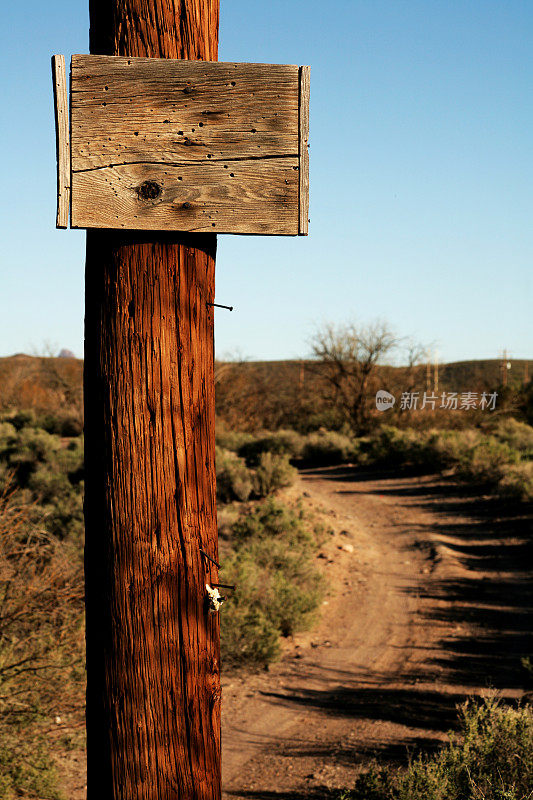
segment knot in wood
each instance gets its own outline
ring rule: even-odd
[[[138,195],[140,199],[145,200],[155,199],[159,197],[162,192],[162,188],[156,181],[152,181],[148,180],[143,182],[137,189]]]

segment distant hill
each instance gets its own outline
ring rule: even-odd
[[[308,360],[281,360],[273,361],[217,362],[215,371],[217,412],[231,425],[239,425],[241,420],[247,419],[260,425],[276,427],[280,425],[297,426],[302,417],[311,418],[320,412],[326,426],[334,423],[327,418],[329,405],[325,404],[320,387],[320,363]],[[69,409],[79,416],[82,412],[83,361],[69,355],[55,358],[18,355],[0,358],[0,408],[34,409],[40,413],[66,413]],[[495,391],[501,383],[501,363],[498,359],[462,361],[438,365],[438,388],[440,392]],[[435,375],[434,366],[430,365],[429,372],[423,364],[408,374],[406,367],[381,366],[379,378],[384,387],[395,386],[397,391],[414,390],[425,391],[427,384],[433,390]],[[513,360],[507,374],[509,385],[522,385],[526,376],[533,374],[533,361]]]
[[[40,412],[55,412],[60,409],[63,413],[75,407],[80,414],[82,402],[83,360],[69,357],[38,357],[18,354],[13,356],[0,358],[0,408],[34,409]]]
[[[458,391],[456,392],[493,390],[502,382],[501,361],[496,359],[462,361],[438,364],[438,386],[441,391]],[[245,361],[238,365],[244,373],[248,371],[261,374],[265,377],[269,376],[274,384],[284,380],[302,380],[302,374],[308,375],[317,370],[317,362],[309,360],[281,360],[279,361]],[[524,382],[533,376],[533,360],[524,360],[510,359],[511,368],[508,372],[508,381]],[[407,368],[384,365],[380,368],[385,378],[386,374],[395,373],[396,378]],[[427,373],[426,366],[422,363],[418,368],[420,387],[423,391],[426,387]],[[429,375],[432,386],[435,378],[435,366],[430,364]]]

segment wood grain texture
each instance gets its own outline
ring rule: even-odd
[[[290,65],[244,64],[133,58],[100,58],[93,56],[72,56],[72,227],[111,227],[195,231],[206,230],[205,218],[211,218],[215,232],[282,234],[298,234],[298,196],[301,189],[290,172],[298,172],[300,102],[299,67]],[[195,213],[183,214],[175,192],[167,190],[169,183],[176,186],[181,176],[182,182],[177,195],[183,202],[194,203]],[[137,190],[146,182],[158,184],[157,204]],[[165,191],[159,179],[163,173],[169,175]],[[130,183],[135,174],[138,183]]]
[[[160,242],[139,239],[135,245],[111,231],[108,236],[88,237],[88,301],[101,310],[86,321],[86,438],[86,518],[88,722],[89,799],[168,800],[179,798],[210,800],[219,797],[220,747],[219,619],[205,608],[205,583],[217,582],[217,569],[201,557],[200,548],[217,560],[214,452],[213,375],[213,309],[206,304],[214,299],[214,239],[203,250],[194,239],[187,243],[162,236]]]
[[[214,0],[89,0],[90,20],[90,50],[91,54],[211,61],[218,61],[219,1]]]
[[[205,582],[217,582],[217,569],[200,555],[200,547],[217,561],[214,440],[213,313],[216,236],[88,230],[87,237],[85,337],[85,449],[86,583],[88,800],[220,800],[220,732],[219,617],[205,608]],[[216,58],[218,6],[217,0],[91,0],[91,51],[106,54]]]
[[[68,228],[70,198],[70,177],[71,173],[68,104],[69,100],[67,86],[65,59],[64,55],[54,55],[51,60],[54,95],[54,103],[56,138],[57,180],[57,203],[56,228]]]
[[[299,234],[308,235],[309,211],[309,114],[310,90],[310,66],[301,66],[299,77],[300,82],[299,101],[299,215]]]
[[[227,232],[249,234],[268,234],[274,231],[280,234],[296,235],[298,231],[298,158],[288,159],[271,159],[264,161],[213,163],[207,169],[193,164],[181,165],[153,164],[147,174],[145,165],[131,164],[101,168],[93,172],[72,173],[73,194],[78,196],[78,202],[73,208],[73,225],[80,227],[130,228],[141,230],[166,230]],[[158,196],[142,198],[142,187],[146,185],[148,176]],[[111,206],[108,201],[110,185],[114,188],[114,201]]]

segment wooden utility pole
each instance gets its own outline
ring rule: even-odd
[[[214,442],[213,313],[216,238],[214,234],[144,233],[91,230],[87,231],[85,345],[86,551],[88,800],[217,800],[220,796],[220,723],[219,620],[206,606],[206,583],[217,582],[217,568],[201,551],[217,561]],[[219,0],[90,0],[90,46],[91,54],[217,60]]]

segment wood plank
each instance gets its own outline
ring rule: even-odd
[[[52,75],[53,79],[56,139],[57,177],[57,203],[56,228],[68,228],[70,197],[70,154],[68,108],[68,97],[65,59],[64,55],[53,55],[52,60]]]
[[[210,159],[298,155],[298,67],[281,65],[226,64],[218,62],[193,62],[158,59],[72,56],[72,133],[73,171],[104,166],[109,164],[145,161],[203,161]]]
[[[310,66],[301,66],[299,77],[300,81],[299,102],[299,165],[300,169],[299,190],[299,234],[308,235],[309,211],[309,113],[310,89]]]
[[[296,66],[76,55],[72,57],[71,132],[72,160],[72,226],[197,231],[298,235],[303,195],[309,189],[298,175],[301,152],[301,122],[305,115],[305,96],[301,92],[301,69]],[[142,186],[154,184],[145,199]]]
[[[298,206],[299,174],[297,157],[228,163],[213,162],[207,167],[192,163],[179,165],[153,164],[148,167],[144,164],[122,164],[72,174],[73,198],[78,198],[72,209],[72,227],[126,228],[144,230],[174,230],[197,232],[298,235]]]

